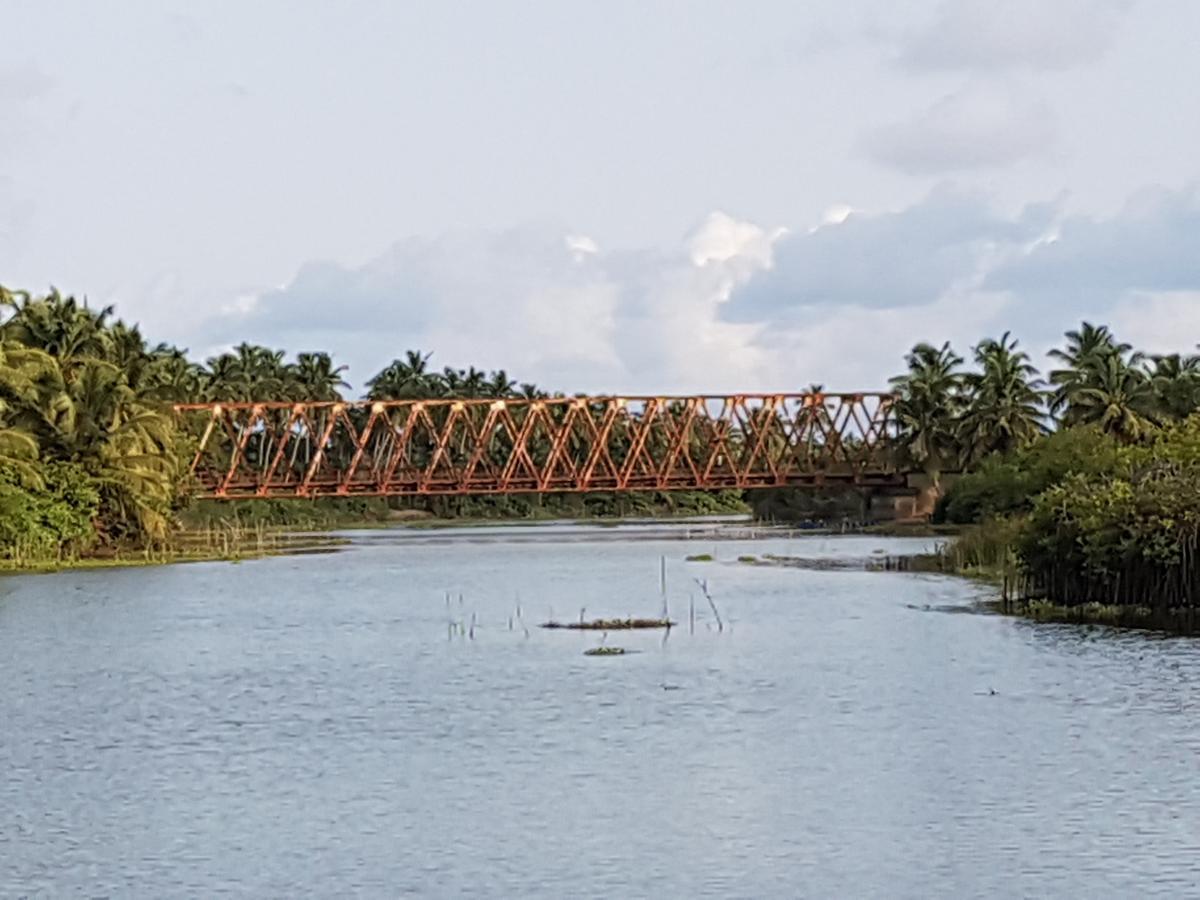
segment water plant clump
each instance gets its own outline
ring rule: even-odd
[[[658,629],[674,627],[676,623],[666,618],[626,618],[624,619],[599,619],[587,621],[565,622],[549,621],[540,626],[547,629],[596,630],[604,631],[619,630]]]
[[[584,656],[613,656],[626,655],[627,652],[625,648],[617,647],[599,646],[584,651]]]

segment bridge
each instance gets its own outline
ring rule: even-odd
[[[834,484],[901,486],[905,480],[895,461],[891,394],[800,393],[656,397],[583,396],[540,399],[422,399],[349,402],[291,402],[182,404],[174,407],[182,429],[195,445],[191,469],[198,496],[219,499],[349,496],[413,496],[566,492],[610,492],[737,489]]]

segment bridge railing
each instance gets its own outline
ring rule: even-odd
[[[580,397],[537,399],[433,399],[353,402],[184,404],[176,407],[177,416],[196,447],[191,468],[200,495],[218,498],[414,495],[748,488],[825,483],[894,483],[899,477],[893,454],[894,427],[890,394],[804,394],[709,396]]]

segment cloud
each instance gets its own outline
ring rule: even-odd
[[[1122,0],[955,0],[944,0],[927,27],[912,33],[903,41],[898,57],[900,64],[916,70],[991,70],[1021,67],[1040,70],[1062,70],[1100,60],[1111,44],[1128,3]]]
[[[12,64],[0,64],[0,108],[7,103],[15,104],[37,99],[49,94],[55,85],[55,81],[38,66],[30,61]]]
[[[982,278],[992,257],[1033,240],[1051,224],[1053,207],[1033,204],[1013,218],[995,213],[982,196],[943,187],[932,191],[925,199],[902,210],[878,214],[852,212],[840,219],[827,217],[827,222],[805,233],[793,233],[781,238],[774,246],[773,266],[750,279],[725,308],[725,316],[741,321],[802,317],[813,306],[910,307],[934,302],[953,291],[966,291]]]
[[[527,227],[496,231],[468,231],[404,240],[360,267],[310,262],[284,287],[228,306],[203,329],[210,351],[246,338],[294,349],[330,348],[350,364],[357,385],[407,348],[436,349],[435,365],[502,367],[517,377],[565,390],[680,389],[706,381],[733,389],[758,361],[747,335],[755,327],[721,321],[715,310],[751,272],[769,262],[770,234],[718,212],[673,250],[604,253],[590,237],[550,227]]]
[[[230,303],[200,329],[210,348],[188,338],[199,353],[249,339],[294,351],[327,348],[350,367],[355,386],[408,348],[435,351],[434,364],[506,369],[513,377],[561,390],[656,392],[798,390],[815,381],[835,390],[880,389],[901,364],[903,354],[918,340],[952,340],[964,354],[979,338],[1011,330],[1033,351],[1059,342],[1063,331],[1082,320],[1111,321],[1125,337],[1162,352],[1192,348],[1200,318],[1200,206],[1196,190],[1145,190],[1110,218],[1065,214],[1058,203],[1032,203],[1011,214],[996,210],[985,197],[942,186],[909,207],[883,213],[834,207],[819,225],[784,232],[714,212],[672,247],[608,252],[584,234],[550,226],[463,232],[404,240],[361,266],[308,263],[285,287]]]
[[[204,38],[204,28],[196,18],[190,15],[178,12],[168,12],[163,16],[163,21],[170,36],[181,45],[189,47],[198,43]]]
[[[907,119],[891,123],[866,132],[860,146],[871,159],[914,176],[1004,166],[1045,153],[1053,143],[1055,134],[1055,116],[1046,104],[1024,97],[1011,89],[977,86],[943,96],[932,105]]]
[[[1041,242],[1024,255],[1008,259],[990,272],[984,284],[987,289],[1011,292],[1033,302],[1068,303],[1079,308],[1106,308],[1129,294],[1191,291],[1200,290],[1200,191],[1194,186],[1180,190],[1149,188],[1134,195],[1115,216],[1105,219],[1079,215],[1064,219],[1052,240]]]
[[[1150,188],[1137,193],[1115,214],[1106,218],[1080,214],[1065,216],[1057,203],[1031,204],[1012,216],[993,211],[984,198],[941,189],[902,211],[877,214],[853,212],[841,222],[790,234],[774,244],[772,264],[735,291],[721,313],[739,321],[765,323],[757,342],[778,356],[786,350],[823,359],[821,347],[834,340],[855,351],[829,363],[830,371],[879,371],[862,359],[890,347],[885,361],[890,367],[913,339],[962,341],[962,350],[983,335],[1011,329],[1036,350],[1059,342],[1063,331],[1084,319],[1111,322],[1125,338],[1156,352],[1191,350],[1200,332],[1200,188]]]
[[[1156,293],[1134,293],[1118,303],[1112,311],[1110,320],[1115,334],[1121,339],[1148,353],[1194,352],[1200,340],[1200,289],[1186,291],[1175,291]]]
[[[13,180],[0,174],[0,258],[10,265],[15,264],[19,258],[19,253],[24,247],[32,223],[34,208],[32,201],[18,195]],[[4,273],[0,270],[0,283],[3,283]]]

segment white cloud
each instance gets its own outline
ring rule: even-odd
[[[862,141],[863,150],[874,160],[894,167],[908,174],[923,175],[1003,166],[1046,153],[1055,138],[1054,114],[1044,103],[1032,100],[1009,88],[977,85],[945,96],[909,118],[867,131]]]
[[[995,210],[982,196],[942,187],[909,207],[883,213],[864,210],[830,216],[815,229],[770,229],[715,212],[669,250],[607,251],[565,230],[538,228],[465,232],[403,241],[359,268],[309,263],[283,288],[225,306],[202,331],[213,346],[250,339],[293,350],[328,349],[351,366],[351,381],[360,387],[370,375],[408,348],[435,351],[434,364],[506,369],[512,377],[557,390],[647,392],[798,390],[815,381],[835,390],[882,389],[914,342],[951,340],[964,356],[980,338],[1011,330],[1033,351],[1053,345],[1080,320],[1111,321],[1123,337],[1155,351],[1190,350],[1200,336],[1200,203],[1194,190],[1144,192],[1112,218],[1067,216],[1054,204],[1031,204],[1012,215]]]
[[[919,202],[901,210],[874,214],[860,211],[803,233],[796,231],[776,241],[772,268],[757,275],[733,297],[725,311],[730,318],[742,321],[783,320],[806,315],[813,306],[911,307],[931,303],[953,291],[976,286],[998,254],[1013,252],[1042,233],[1052,219],[1052,209],[1032,205],[1015,216],[1004,216],[991,209],[983,196],[941,186]]]
[[[1066,217],[1056,229],[1054,240],[1042,243],[996,267],[986,280],[989,289],[1009,291],[1032,300],[1107,307],[1121,299],[1137,293],[1183,292],[1200,289],[1200,186],[1177,190],[1154,188],[1138,191],[1117,214],[1104,219],[1081,215]]]
[[[0,64],[0,106],[6,103],[15,103],[33,100],[48,94],[54,88],[54,80],[37,65],[31,62]]]
[[[920,341],[942,342],[948,339],[962,353],[985,335],[995,333],[1010,304],[1000,296],[975,296],[969,293],[950,293],[927,304],[913,307],[813,306],[788,323],[766,331],[761,339],[776,376],[767,386],[780,390],[800,390],[815,382],[832,391],[886,390],[887,379],[901,370],[904,352]]]
[[[26,242],[33,218],[34,206],[31,200],[19,195],[12,180],[0,174],[0,258],[8,265],[14,265]],[[0,284],[5,276],[4,272],[0,271]]]
[[[772,243],[785,232],[785,228],[769,232],[751,223],[739,221],[722,212],[718,211],[710,214],[689,240],[691,260],[695,266],[704,266],[711,262],[724,263],[740,257],[752,266],[770,267]]]
[[[1123,0],[944,0],[926,27],[907,36],[898,57],[905,66],[916,69],[1000,69],[1016,67],[1047,70],[1061,70],[1096,61],[1109,49],[1128,3]]]
[[[565,244],[575,261],[581,263],[589,257],[599,253],[599,245],[591,238],[584,235],[568,235],[565,239]]]
[[[1111,315],[1112,328],[1119,338],[1150,354],[1181,352],[1194,353],[1200,340],[1200,287],[1194,290],[1151,293],[1136,292],[1118,302]]]
[[[759,326],[721,321],[716,308],[754,271],[769,265],[772,233],[722,214],[713,214],[674,251],[605,254],[591,239],[544,228],[522,228],[499,232],[466,232],[403,241],[357,269],[330,263],[307,263],[290,284],[249,301],[243,298],[225,307],[205,328],[206,344],[214,349],[246,338],[296,350],[327,348],[352,365],[352,381],[357,385],[409,347],[436,351],[434,365],[502,367],[515,377],[563,390],[681,390],[699,387],[732,389],[760,379],[761,354],[751,341]]]

